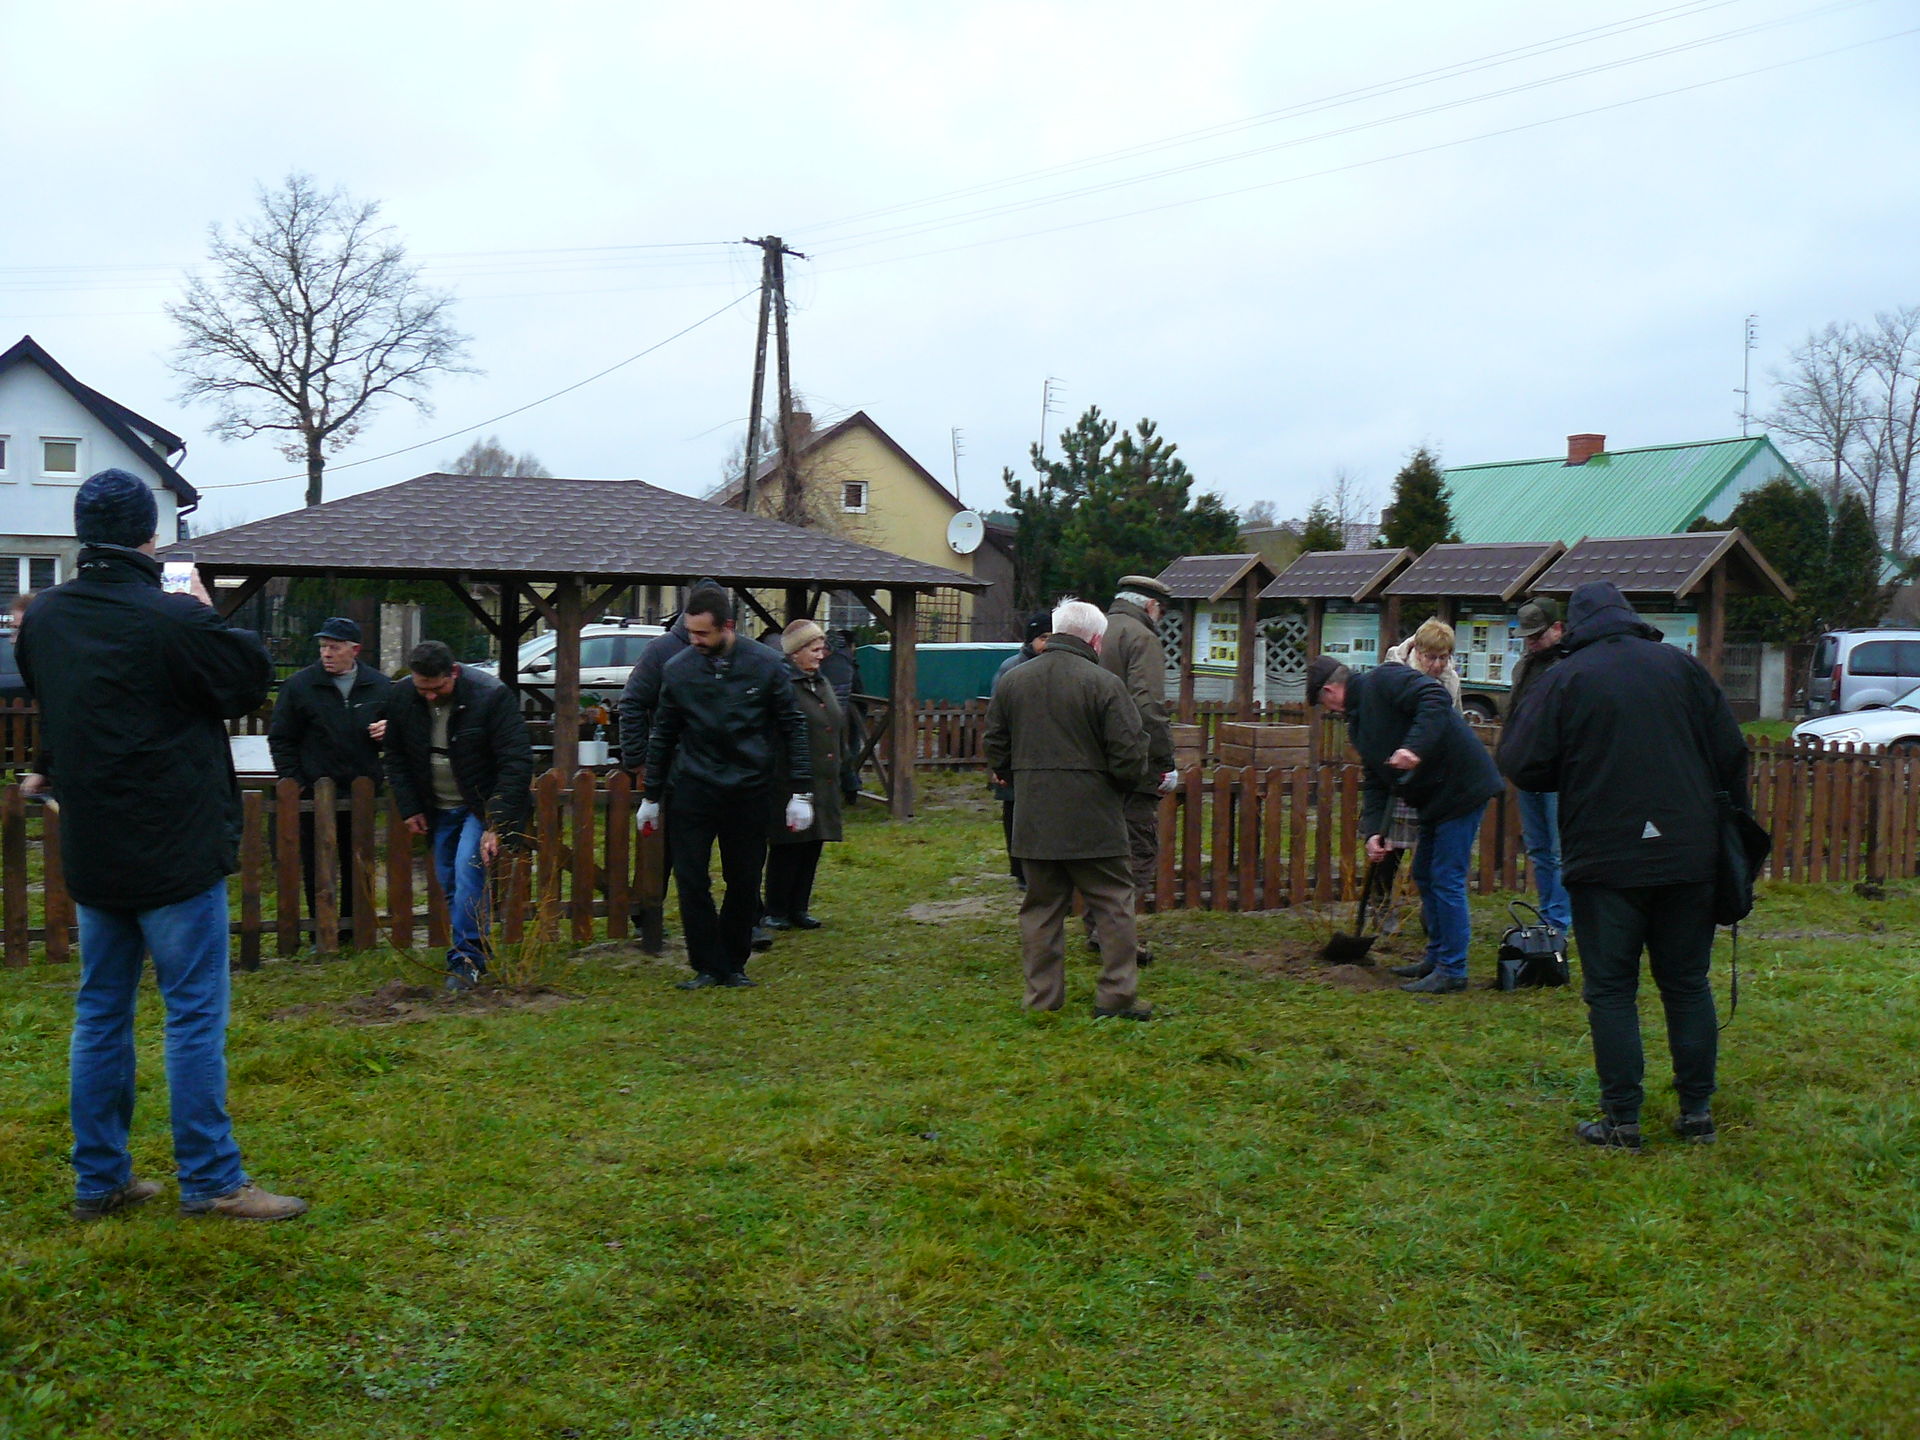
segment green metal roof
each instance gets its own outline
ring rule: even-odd
[[[1723,519],[1737,494],[1782,474],[1797,478],[1796,472],[1766,436],[1601,451],[1581,465],[1567,465],[1564,455],[1541,459],[1454,467],[1444,470],[1444,485],[1456,529],[1463,543],[1578,541],[1586,537],[1644,536],[1682,531],[1703,513]]]

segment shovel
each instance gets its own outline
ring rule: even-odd
[[[1379,912],[1388,904],[1403,851],[1392,848],[1381,861],[1368,863],[1352,933],[1336,932],[1321,950],[1320,959],[1331,964],[1374,964],[1369,954],[1379,937],[1378,930],[1372,935],[1365,934],[1369,907],[1374,908],[1377,928]]]

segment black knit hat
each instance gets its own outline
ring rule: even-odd
[[[1052,626],[1051,612],[1041,611],[1030,615],[1025,622],[1024,633],[1024,640],[1029,643],[1038,638],[1051,632]]]
[[[1309,665],[1306,676],[1306,703],[1311,706],[1319,705],[1322,690],[1330,683],[1344,684],[1351,674],[1349,667],[1332,656],[1324,654],[1316,657]]]
[[[158,528],[158,507],[151,487],[142,479],[122,469],[110,468],[92,475],[79,487],[74,500],[75,537],[83,543],[98,543],[137,548],[155,538]]]

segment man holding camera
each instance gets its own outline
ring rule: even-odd
[[[27,615],[17,643],[21,672],[42,709],[45,771],[61,807],[61,858],[78,913],[82,964],[69,1066],[76,1219],[91,1220],[154,1198],[161,1186],[134,1178],[127,1144],[135,1102],[134,1016],[141,969],[149,954],[167,1013],[165,1055],[181,1213],[270,1222],[305,1213],[306,1201],[261,1191],[245,1173],[227,1109],[226,1034],[229,1009],[229,914],[225,877],[236,869],[241,810],[225,721],[254,712],[268,696],[273,666],[256,635],[226,626],[194,573],[188,594],[164,593],[157,550],[157,504],[146,480],[111,468],[89,478],[74,495],[75,534],[82,544],[76,577],[39,597]]]

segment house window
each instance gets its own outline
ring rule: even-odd
[[[844,630],[854,631],[875,624],[875,618],[863,603],[849,591],[836,591],[831,593],[828,614],[828,628],[835,631]]]
[[[53,437],[43,437],[41,441],[43,455],[41,469],[43,475],[56,478],[77,477],[80,471],[80,455],[81,441],[77,438]]]
[[[866,513],[868,509],[868,483],[863,481],[850,481],[843,484],[843,511],[850,513]]]
[[[0,476],[6,475],[8,471],[8,449],[9,437],[0,434]]]
[[[4,606],[18,594],[42,591],[58,583],[58,560],[50,556],[0,555],[0,606]]]

